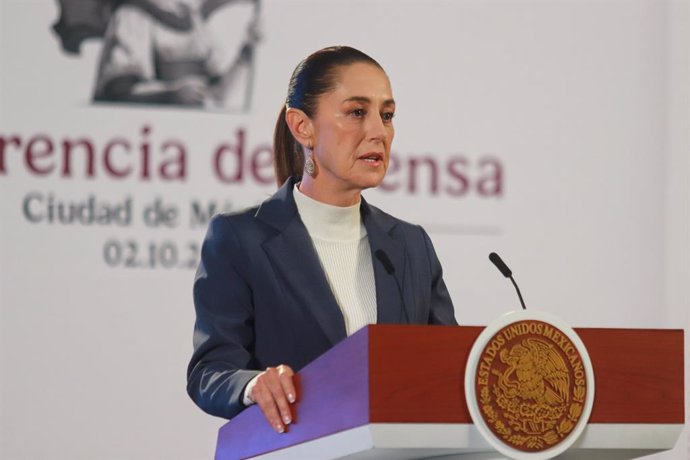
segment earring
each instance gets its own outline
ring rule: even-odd
[[[306,173],[310,176],[314,177],[315,173],[315,165],[311,151],[310,152],[306,158],[305,161],[304,169]]]
[[[314,177],[315,175],[315,163],[313,157],[313,147],[310,143],[306,148],[307,150],[304,165],[304,170],[309,176]]]

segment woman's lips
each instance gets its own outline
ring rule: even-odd
[[[372,153],[367,153],[359,156],[358,159],[364,161],[364,162],[373,166],[379,166],[383,161],[383,154],[375,152],[370,152]]]

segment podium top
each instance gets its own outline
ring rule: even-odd
[[[390,325],[371,325],[343,341],[300,371],[296,379],[299,400],[295,405],[296,413],[287,433],[275,434],[257,406],[250,407],[220,429],[217,458],[240,458],[249,457],[371,423],[443,423],[472,424],[464,393],[465,367],[472,345],[484,327]],[[589,423],[682,424],[684,420],[683,330],[576,328],[590,355],[596,379],[595,400]]]

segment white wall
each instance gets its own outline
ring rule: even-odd
[[[668,152],[666,164],[665,215],[665,302],[667,322],[674,327],[684,327],[686,340],[685,369],[690,369],[690,359],[688,335],[690,328],[690,295],[688,289],[688,282],[690,276],[690,96],[687,83],[690,79],[690,4],[686,1],[668,1],[667,17],[668,27],[667,63],[669,84],[667,98],[669,107],[668,114]],[[666,459],[690,458],[690,431],[687,426],[690,419],[690,409],[687,409],[685,430],[674,451],[657,457]],[[686,382],[686,409],[690,399],[690,383]]]

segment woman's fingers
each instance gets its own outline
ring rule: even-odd
[[[275,368],[270,367],[257,377],[257,381],[251,393],[250,398],[258,404],[267,420],[275,430],[280,433],[284,432],[286,425],[290,424],[293,419],[290,404],[296,400],[296,393],[292,378],[294,374],[291,368],[285,365],[281,365]]]
[[[180,79],[173,83],[173,97],[176,103],[187,104],[199,104],[203,102],[207,90],[207,86],[205,82],[199,78],[195,77],[189,77]]]
[[[293,380],[294,372],[288,365],[282,365],[278,367],[278,371],[281,384],[285,395],[290,403],[294,403],[296,400],[296,391]]]
[[[284,391],[281,382],[281,377],[277,369],[274,368],[266,371],[270,378],[266,382],[267,385],[274,402],[278,409],[282,423],[286,425],[292,421],[292,418],[287,396]]]
[[[285,427],[281,419],[281,417],[274,399],[270,391],[267,386],[260,384],[262,383],[258,381],[252,392],[252,399],[254,399],[262,411],[266,419],[276,432],[281,433],[285,431]]]

